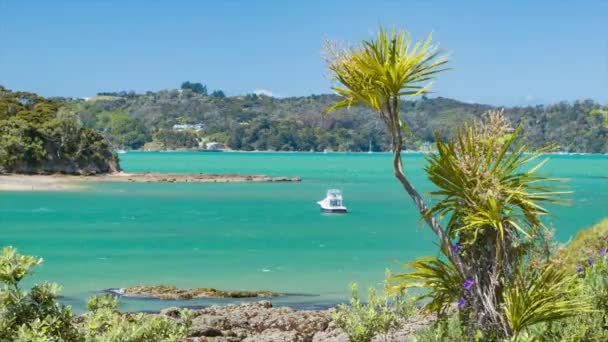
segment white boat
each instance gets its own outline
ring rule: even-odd
[[[127,151],[122,149],[118,149],[114,151],[118,154],[123,154],[127,153]]]
[[[330,213],[347,213],[347,208],[343,204],[342,194],[340,190],[336,189],[331,189],[327,191],[326,197],[322,200],[317,202],[323,212]]]

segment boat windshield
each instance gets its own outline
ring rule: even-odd
[[[340,190],[332,189],[333,190],[328,190],[327,195],[327,197],[333,198],[337,198],[341,197],[341,192]]]
[[[341,201],[337,199],[334,199],[330,200],[330,205],[336,207],[342,206],[341,205]]]

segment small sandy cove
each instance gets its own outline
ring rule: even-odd
[[[262,175],[212,174],[176,174],[154,173],[128,173],[120,172],[111,174],[82,176],[78,175],[52,174],[48,175],[0,174],[0,191],[59,191],[80,190],[86,188],[87,183],[102,182],[128,182],[151,183],[219,183],[244,182],[299,182],[301,178],[295,177],[273,177]]]

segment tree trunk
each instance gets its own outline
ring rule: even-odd
[[[391,133],[393,158],[393,164],[394,174],[397,179],[402,185],[404,189],[412,199],[427,224],[440,240],[440,245],[446,256],[450,259],[460,272],[464,279],[467,276],[460,256],[452,250],[450,240],[438,221],[432,215],[428,215],[428,208],[422,197],[413,186],[406,177],[403,168],[401,156],[401,151],[403,142],[399,114],[399,105],[396,97],[388,110],[393,112],[388,115],[392,120],[386,122]]]

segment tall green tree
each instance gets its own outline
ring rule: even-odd
[[[446,60],[440,57],[428,37],[424,42],[412,43],[405,32],[381,30],[377,38],[346,50],[334,50],[328,65],[339,85],[334,88],[343,99],[329,109],[364,105],[373,109],[383,122],[391,138],[394,174],[414,202],[423,218],[439,239],[441,252],[448,258],[447,262],[437,258],[423,258],[408,264],[415,271],[392,278],[402,283],[396,288],[421,287],[428,289],[426,307],[440,318],[458,303],[460,317],[470,341],[482,339],[491,341],[514,338],[533,325],[560,319],[590,310],[589,302],[574,289],[574,276],[546,265],[531,267],[530,261],[533,248],[542,235],[542,216],[548,213],[542,202],[556,202],[558,193],[549,183],[553,181],[537,173],[543,162],[524,170],[544,150],[532,151],[518,140],[521,127],[513,131],[501,112],[491,112],[483,123],[467,125],[451,140],[436,134],[437,154],[429,156],[426,172],[438,189],[430,194],[437,200],[431,209],[406,177],[401,156],[404,137],[411,130],[403,123],[400,113],[400,102],[403,97],[414,97],[427,93],[434,75],[444,70]]]
[[[462,272],[462,264],[458,255],[451,252],[449,239],[440,223],[431,215],[427,215],[428,207],[423,198],[406,177],[401,156],[405,133],[411,132],[400,116],[400,103],[404,97],[413,99],[428,92],[435,75],[446,70],[447,59],[439,54],[438,49],[433,45],[431,34],[425,41],[413,42],[405,31],[398,32],[394,29],[390,31],[380,28],[378,36],[353,47],[345,49],[328,46],[328,67],[338,85],[333,88],[342,99],[328,109],[329,112],[341,108],[356,106],[367,106],[374,110],[383,123],[390,136],[393,159],[394,175],[414,202],[430,228],[439,238],[442,248]]]

